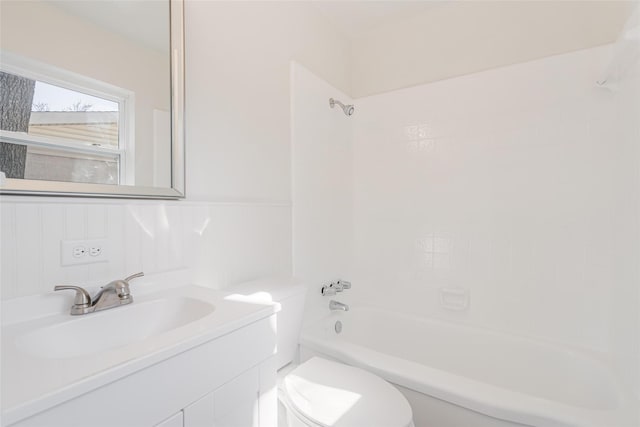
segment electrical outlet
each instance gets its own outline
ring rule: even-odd
[[[80,258],[84,257],[87,253],[86,247],[85,247],[81,245],[76,245],[78,246],[74,246],[72,250],[72,254],[74,258]]]
[[[108,262],[107,239],[95,239],[93,240],[71,240],[61,241],[61,265],[65,266],[103,262]]]

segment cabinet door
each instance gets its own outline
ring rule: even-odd
[[[184,427],[215,427],[215,416],[214,411],[215,407],[214,402],[214,392],[211,392],[206,395],[195,402],[184,408]]]
[[[211,392],[204,396],[184,409],[184,427],[259,427],[259,368],[253,368]]]
[[[156,427],[184,427],[183,412],[182,410],[174,415],[162,422],[156,425]]]
[[[255,367],[237,377],[214,391],[215,417],[214,427],[259,427],[259,369]]]

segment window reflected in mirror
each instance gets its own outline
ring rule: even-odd
[[[2,131],[1,144],[0,168],[10,178],[108,184],[120,184],[120,176],[120,159],[126,157],[125,147],[119,145],[120,104],[126,102],[126,98],[117,102],[71,89],[8,73],[0,72],[0,88],[7,99],[3,106],[0,127]]]
[[[171,188],[172,184],[170,41],[170,0],[138,0],[89,2],[81,0],[43,1],[2,0],[0,19],[0,170],[10,179]]]

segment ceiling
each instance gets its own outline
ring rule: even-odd
[[[408,17],[417,13],[422,13],[427,10],[442,6],[452,1],[408,1],[398,0],[394,1],[376,0],[362,1],[340,0],[320,0],[312,2],[313,6],[324,15],[347,37],[356,37],[378,25],[384,24]]]
[[[298,0],[312,11],[324,17],[338,33],[342,34],[350,48],[351,94],[356,97],[444,79],[610,43],[619,35],[634,3],[630,1],[508,0],[499,1],[483,0],[422,0],[416,1],[394,0]],[[76,0],[48,0],[54,5],[141,45],[163,52],[168,50],[168,0],[120,0],[98,1]],[[271,1],[275,8],[285,3],[277,1]]]
[[[105,1],[67,0],[48,0],[48,3],[62,9],[66,12],[91,22],[108,31],[116,33],[132,42],[164,53],[169,51],[169,0],[113,0]]]
[[[351,96],[359,97],[473,73],[612,43],[619,37],[637,2],[609,0],[584,0],[580,1],[558,0],[502,0],[380,1],[318,0],[309,3],[311,7],[320,12],[345,39],[350,46]]]

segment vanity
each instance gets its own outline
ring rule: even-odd
[[[176,427],[237,425],[242,426],[275,426],[277,405],[275,356],[276,340],[274,307],[228,300],[222,292],[192,285],[160,289],[151,287],[137,293],[133,304],[81,316],[70,316],[68,309],[69,299],[56,294],[11,300],[3,304],[2,350],[2,425],[16,427],[51,426],[149,426]]]
[[[178,275],[166,285],[134,286],[132,304],[121,280],[112,283],[118,297],[103,298],[92,289],[94,303],[82,292],[75,295],[55,293],[53,279],[49,293],[2,301],[1,426],[99,426],[112,427],[275,426],[277,418],[276,365],[276,328],[274,307],[225,299],[224,293],[197,286],[174,286],[184,280]],[[0,125],[0,195],[30,196],[48,195],[101,198],[177,199],[185,198],[184,83],[184,6],[182,0],[146,2],[65,2],[25,1],[1,2],[3,36],[0,42],[0,89],[12,95],[3,107],[9,117]],[[78,268],[105,262],[102,244],[67,236],[50,253],[60,277],[76,277],[56,290],[77,290]],[[90,280],[106,280],[106,268]],[[103,241],[109,237],[105,228],[98,237]]]

